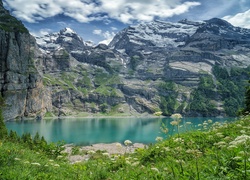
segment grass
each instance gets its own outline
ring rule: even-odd
[[[150,145],[145,149],[138,149],[133,153],[127,153],[123,155],[112,155],[98,151],[88,154],[90,160],[71,165],[67,160],[66,155],[60,154],[53,155],[53,150],[57,146],[49,146],[51,150],[52,155],[34,145],[31,148],[21,141],[14,142],[9,138],[1,141],[0,146],[0,179],[90,179],[174,179],[219,179],[246,180],[250,178],[250,116],[246,116],[232,123],[214,123],[207,121],[200,125],[204,131],[191,131],[170,137],[167,139],[157,138],[158,142],[154,145]],[[79,148],[75,148],[73,153],[78,153]],[[193,124],[187,123],[187,128]]]

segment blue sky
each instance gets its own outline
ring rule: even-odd
[[[102,41],[107,42],[119,31],[127,26],[143,22],[149,22],[153,20],[161,20],[165,21],[176,22],[182,19],[187,19],[195,21],[200,20],[207,20],[214,17],[222,18],[237,26],[248,28],[250,28],[250,0],[3,0],[4,6],[16,17],[24,23],[26,27],[30,30],[31,34],[39,36],[49,33],[58,31],[66,27],[70,27],[80,35],[85,41],[90,40],[96,43]]]

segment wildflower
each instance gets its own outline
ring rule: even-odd
[[[54,167],[60,167],[60,165],[58,164],[54,164]]]
[[[238,127],[242,127],[242,125],[240,124],[235,125]]]
[[[134,166],[138,166],[139,164],[138,160],[137,162],[135,162],[131,165]]]
[[[226,141],[231,139],[231,137],[230,136],[226,136],[224,139],[225,141],[226,139]]]
[[[108,158],[109,154],[110,153],[105,152],[107,153],[102,153],[103,156],[107,156]]]
[[[237,156],[232,159],[234,160],[241,160],[243,158],[241,157]]]
[[[121,143],[116,143],[116,147],[118,148],[122,148],[122,147]]]
[[[36,163],[31,163],[32,165],[41,166],[41,164],[39,163],[34,162]]]
[[[182,115],[178,113],[174,114],[172,114],[171,117],[172,118],[176,120],[177,119],[181,119],[182,117]]]
[[[90,150],[86,153],[89,154],[95,154],[95,151],[91,150]]]
[[[163,139],[162,137],[156,137],[156,139],[155,140],[159,142],[164,140]]]
[[[51,159],[48,161],[53,162],[55,161]]]
[[[217,136],[221,138],[225,137],[224,136],[223,134],[219,132],[220,133],[216,133],[216,137]]]
[[[131,162],[127,160],[124,162],[129,165],[131,165]]]
[[[176,120],[172,121],[169,123],[174,126],[176,126],[180,123]]]
[[[191,122],[186,122],[187,125],[191,125],[193,123]]]
[[[175,150],[179,152],[183,151],[182,150],[182,147],[176,147]]]
[[[125,140],[124,143],[127,147],[128,146],[132,145],[132,142],[129,140]]]
[[[158,172],[160,171],[156,168],[154,167],[150,169],[157,172]]]
[[[213,139],[213,137],[214,136],[210,135],[209,134],[208,139]]]
[[[218,148],[222,148],[226,146],[228,144],[226,142],[222,141],[221,141],[217,143],[214,143],[214,145],[220,147]]]
[[[245,130],[241,130],[240,133],[242,134],[246,134],[246,131]]]
[[[208,121],[209,125],[210,124],[213,122],[210,118]]]
[[[176,160],[177,163],[185,163],[184,160]]]
[[[181,138],[176,138],[172,141],[176,142],[180,142],[181,143],[185,141]]]
[[[160,127],[160,129],[163,133],[167,134],[169,130],[167,129],[169,128],[164,127]]]
[[[14,160],[18,161],[22,160],[19,158],[14,158]]]
[[[203,126],[207,126],[209,124],[205,122],[204,121]]]
[[[168,147],[163,148],[166,149],[164,150],[168,152],[172,150]]]
[[[236,137],[235,140],[229,143],[231,145],[236,145],[236,146],[244,143],[248,140],[250,140],[250,136],[246,135],[243,135]]]
[[[198,124],[198,127],[201,127],[202,125],[203,124]]]
[[[234,145],[230,145],[226,148],[229,149],[237,148],[238,147]]]

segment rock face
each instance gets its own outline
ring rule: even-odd
[[[0,85],[1,95],[5,98],[7,106],[5,108],[4,115],[6,120],[21,117],[39,117],[45,115],[56,116],[75,115],[84,116],[93,113],[102,113],[106,115],[121,115],[125,116],[145,114],[151,114],[161,111],[165,116],[176,112],[191,116],[208,116],[233,115],[243,105],[245,80],[249,79],[250,51],[250,30],[236,27],[223,20],[215,18],[202,22],[195,22],[184,20],[174,23],[155,21],[128,27],[117,34],[108,46],[103,44],[95,46],[88,42],[84,42],[72,29],[66,28],[57,33],[50,34],[43,37],[36,37],[36,41],[22,24],[10,15],[1,5],[0,14],[0,56],[1,60],[0,67]]]
[[[35,66],[34,61],[34,50],[36,47],[36,43],[34,38],[30,35],[25,27],[18,21],[14,17],[10,16],[8,12],[5,9],[4,10],[1,3],[0,10],[0,77],[0,91],[5,100],[6,106],[3,112],[5,120],[13,119],[28,116],[34,117],[42,115],[46,110],[47,104],[45,96],[45,90],[43,84],[42,78],[39,74]]]

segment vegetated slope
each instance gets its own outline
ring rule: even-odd
[[[174,23],[155,21],[128,27],[117,34],[108,46],[101,44],[93,46],[85,42],[72,30],[68,28],[56,33],[36,38],[39,46],[43,53],[43,59],[39,61],[41,70],[44,74],[44,82],[51,90],[53,109],[52,113],[56,115],[76,115],[80,112],[93,113],[103,113],[111,115],[136,115],[146,113],[152,114],[159,111],[163,112],[163,115],[170,115],[175,112],[179,112],[185,115],[194,116],[216,116],[223,115],[235,116],[238,109],[243,106],[245,80],[249,78],[248,71],[250,51],[249,50],[250,30],[236,27],[223,20],[215,18],[204,22],[193,22],[184,20]]]
[[[200,125],[202,131],[192,131],[192,122],[186,122],[179,130],[182,128],[191,131],[179,135],[171,136],[166,141],[159,137],[155,139],[160,140],[156,144],[148,146],[146,149],[138,149],[135,153],[127,153],[123,155],[111,154],[100,151],[88,151],[90,152],[81,151],[79,147],[74,147],[71,155],[84,155],[88,157],[88,161],[78,162],[71,165],[67,160],[67,154],[61,154],[62,146],[53,144],[49,145],[37,135],[31,139],[28,134],[19,139],[13,132],[7,139],[0,141],[0,178],[8,180],[17,178],[24,179],[115,179],[233,179],[249,179],[249,173],[250,163],[249,159],[250,137],[250,117],[246,116],[232,123],[213,123],[210,119]],[[129,152],[129,147],[119,145],[113,148],[125,148]],[[179,129],[175,126],[176,131]]]

